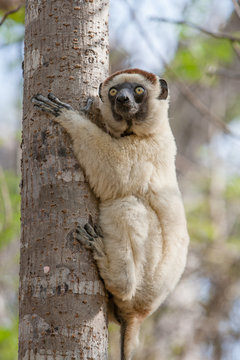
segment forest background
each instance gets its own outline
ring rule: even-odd
[[[178,149],[176,162],[179,180],[187,214],[191,243],[186,271],[179,285],[160,309],[145,322],[141,334],[141,345],[136,356],[136,360],[240,360],[240,354],[240,167],[240,7],[237,0],[210,1],[206,0],[171,0],[167,2],[158,0],[110,0],[110,58],[111,72],[128,67],[138,67],[156,73],[167,80],[170,90],[170,119]],[[17,360],[18,269],[19,257],[20,210],[19,183],[22,94],[23,77],[22,72],[24,25],[24,5],[18,0],[0,0],[0,288],[0,359]],[[110,324],[110,339],[109,360],[118,358],[118,327]]]

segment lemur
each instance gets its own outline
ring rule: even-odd
[[[81,244],[91,250],[106,288],[112,296],[114,307],[114,315],[121,327],[121,360],[131,360],[137,346],[140,326],[144,319],[156,310],[174,288],[182,275],[185,266],[189,239],[182,200],[176,177],[175,162],[176,146],[170,127],[168,117],[168,87],[166,81],[151,73],[138,69],[129,69],[117,72],[110,76],[99,86],[99,108],[106,130],[106,132],[88,119],[88,111],[91,107],[91,98],[83,111],[77,112],[69,105],[64,103],[50,93],[47,98],[41,95],[33,96],[32,101],[35,106],[54,115],[53,120],[63,126],[72,138],[74,152],[84,172],[93,191],[99,200],[99,224],[103,234],[96,234],[90,225],[76,228],[76,235]]]

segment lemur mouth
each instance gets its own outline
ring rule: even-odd
[[[117,113],[122,116],[125,117],[126,115],[131,116],[135,115],[138,111],[138,106],[136,106],[136,104],[127,103],[129,104],[117,104],[115,105],[115,109],[116,113]]]

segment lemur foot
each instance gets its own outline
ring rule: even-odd
[[[32,97],[32,103],[37,107],[44,111],[46,111],[53,114],[54,116],[58,117],[61,113],[62,109],[73,110],[74,110],[70,105],[63,102],[59,100],[56,96],[49,92],[48,97],[44,97],[43,95],[39,94],[36,95]]]
[[[103,256],[102,247],[102,243],[101,239],[103,236],[100,227],[97,225],[93,226],[88,223],[87,222],[84,226],[78,225],[75,233],[75,237],[77,241],[86,248],[93,251],[99,256]]]
[[[86,248],[92,250],[93,250],[93,247],[94,241],[97,237],[97,236],[94,230],[90,224],[86,223],[84,226],[78,225],[76,231],[75,236],[78,241]]]

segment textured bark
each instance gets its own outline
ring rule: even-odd
[[[50,91],[64,101],[70,103],[76,108],[83,104],[88,95],[96,95],[99,83],[104,79],[108,71],[108,2],[99,0],[54,1],[38,0],[29,0],[26,4],[26,29],[25,38],[23,128],[22,155],[22,222],[19,301],[20,307],[19,342],[19,360],[84,359],[107,359],[107,340],[106,295],[91,255],[74,240],[72,232],[78,223],[84,224],[91,217],[97,222],[97,203],[73,155],[70,139],[61,127],[53,122],[51,116],[35,110],[31,102],[31,97],[39,92],[45,95]]]

